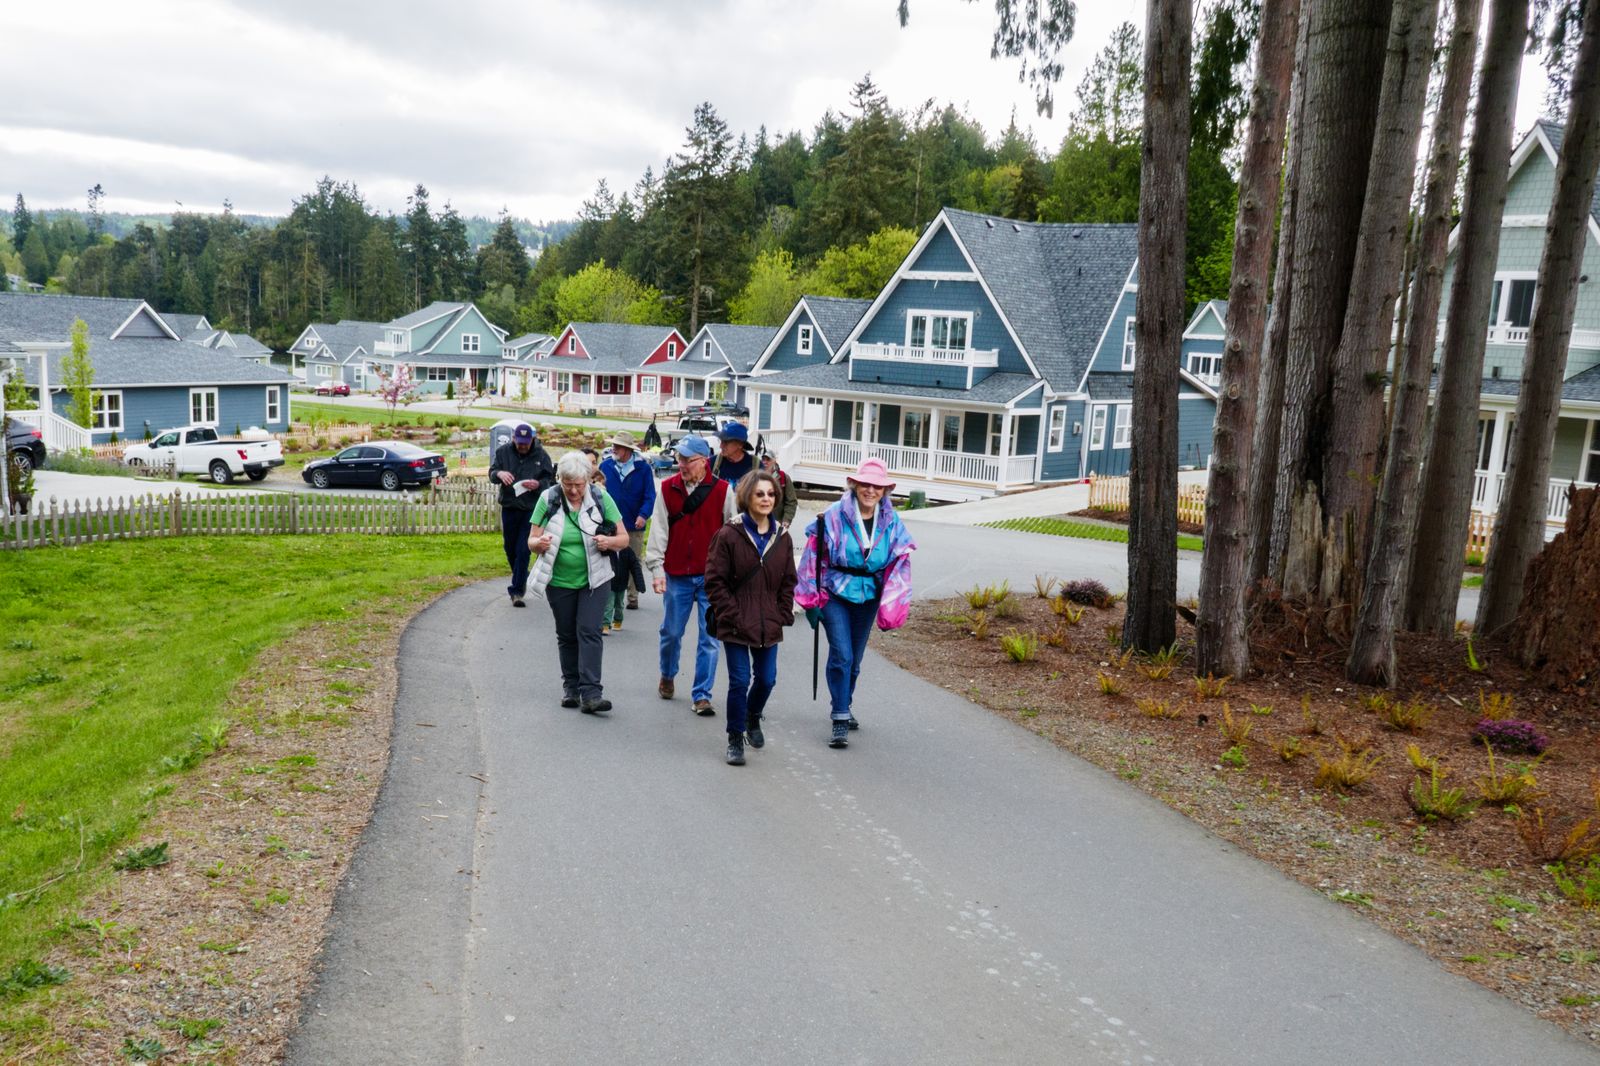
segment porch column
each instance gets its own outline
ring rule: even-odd
[[[1012,450],[1013,424],[1013,416],[1011,410],[1007,408],[1002,417],[1001,436],[999,444],[999,474],[997,487],[1004,488],[1008,481],[1008,474],[1009,460]]]
[[[1488,478],[1484,504],[1488,513],[1497,512],[1500,498],[1507,451],[1510,424],[1511,420],[1506,409],[1495,409],[1495,416],[1487,477]]]
[[[940,407],[934,405],[930,410],[928,431],[929,435],[929,476],[936,479],[941,473],[940,461],[942,438],[942,420]]]

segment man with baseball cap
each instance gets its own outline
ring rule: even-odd
[[[548,454],[537,441],[535,432],[527,422],[515,426],[509,439],[497,448],[491,461],[489,479],[499,487],[504,549],[511,572],[511,582],[507,590],[513,607],[524,607],[530,560],[528,537],[531,517],[543,489],[554,484],[555,468]]]
[[[737,487],[739,481],[755,467],[746,425],[738,422],[728,422],[720,432],[720,452],[712,466],[712,476],[727,481],[731,487]]]
[[[650,528],[645,563],[652,574],[654,591],[664,597],[664,617],[660,631],[658,696],[672,700],[681,656],[681,645],[691,610],[697,610],[699,628],[692,695],[694,713],[707,717],[716,713],[710,699],[718,661],[718,642],[709,630],[705,571],[711,538],[724,524],[738,515],[733,492],[728,482],[710,475],[711,446],[702,438],[691,434],[677,443],[678,472],[661,483],[657,510]]]

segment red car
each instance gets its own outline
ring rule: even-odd
[[[351,394],[350,386],[344,382],[321,382],[316,385],[314,391],[315,395],[347,396]]]

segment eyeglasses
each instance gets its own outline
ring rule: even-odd
[[[884,487],[880,486],[861,483],[857,483],[858,490],[879,493],[885,492]]]

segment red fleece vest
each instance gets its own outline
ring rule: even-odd
[[[673,576],[702,576],[705,571],[710,540],[724,523],[725,498],[730,489],[726,481],[712,477],[709,494],[694,512],[672,522],[669,531],[664,563],[666,573]],[[675,475],[662,482],[661,497],[669,517],[683,513],[687,495],[681,475]]]

